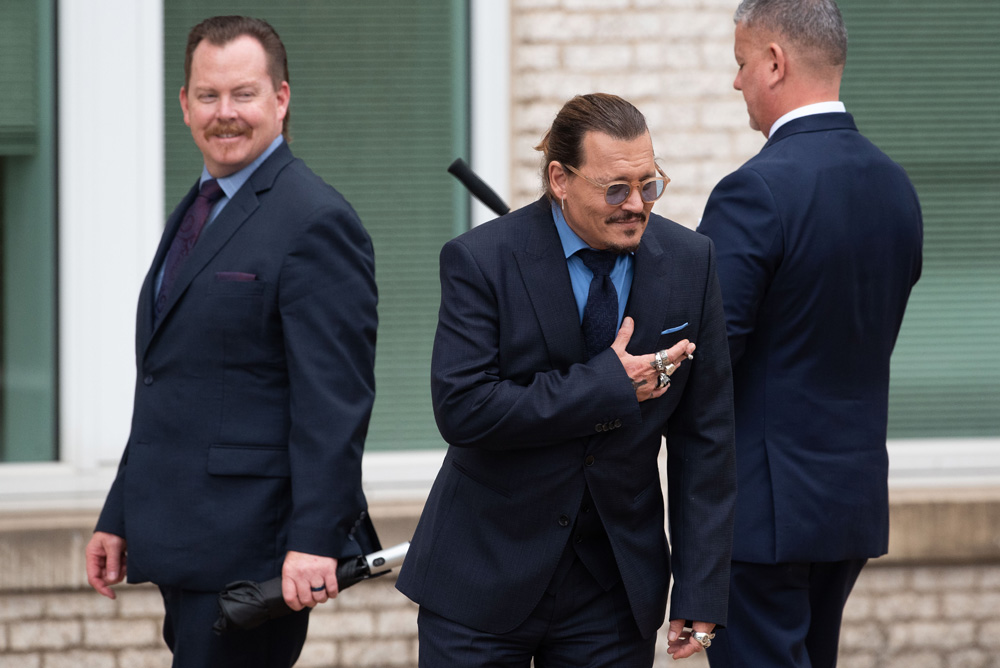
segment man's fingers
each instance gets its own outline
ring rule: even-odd
[[[620,355],[624,353],[626,347],[630,340],[634,330],[634,320],[630,317],[625,317],[613,343],[611,347],[617,351]]]
[[[304,606],[300,601],[296,583],[290,577],[282,576],[282,593],[286,604],[294,611],[302,610]]]

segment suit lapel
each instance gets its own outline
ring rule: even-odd
[[[172,218],[173,223],[164,235],[150,274],[147,278],[148,288],[144,286],[143,298],[151,302],[144,310],[148,310],[148,318],[140,314],[149,324],[149,335],[145,339],[147,347],[158,330],[169,317],[172,310],[184,296],[191,282],[226,244],[259,206],[258,193],[269,190],[281,169],[294,158],[286,143],[282,143],[257,169],[202,234],[191,253],[182,266],[173,287],[171,296],[158,323],[153,326],[152,305],[153,277],[157,273],[181,218],[188,206],[179,207]],[[197,184],[184,202],[189,205],[197,191]]]
[[[672,286],[677,282],[670,274],[672,270],[671,253],[669,249],[665,249],[651,230],[647,229],[634,256],[634,275],[625,314],[633,318],[636,328],[627,348],[629,353],[635,355],[647,354],[653,351],[659,337],[661,324],[665,322],[667,313],[672,297]],[[651,216],[650,225],[655,223]]]
[[[553,368],[561,368],[582,361],[585,356],[585,349],[579,317],[566,263],[556,228],[551,216],[547,199],[543,198],[535,203],[534,214],[529,222],[530,231],[523,249],[515,252],[515,257],[528,295],[540,326]]]

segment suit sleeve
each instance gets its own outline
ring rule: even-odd
[[[668,506],[674,581],[670,618],[713,622],[724,626],[726,621],[736,488],[732,377],[714,251],[710,246],[696,356],[682,397],[669,420],[666,433],[668,478]]]
[[[291,426],[289,444],[293,506],[287,544],[289,550],[334,557],[340,557],[348,536],[366,508],[361,482],[361,460],[374,398],[374,363],[377,321],[373,250],[369,237],[351,207],[334,205],[309,215],[286,257],[280,273],[279,300],[289,378]]]
[[[724,305],[732,364],[736,366],[744,353],[747,337],[753,333],[759,309],[782,259],[783,243],[780,215],[775,201],[764,179],[752,169],[742,168],[722,180],[713,191],[709,199],[698,231],[713,239],[718,256],[718,271]]]
[[[518,382],[500,375],[500,317],[533,318],[529,304],[512,303],[507,295],[497,294],[469,249],[458,240],[451,241],[441,251],[441,304],[432,360],[432,396],[436,420],[443,437],[451,445],[492,449],[538,447],[590,435],[594,433],[594,416],[621,420],[622,426],[641,422],[638,401],[624,367],[610,348],[585,363],[574,364],[564,369],[538,371],[530,379]],[[502,354],[522,354],[507,345]]]

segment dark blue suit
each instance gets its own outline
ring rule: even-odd
[[[888,511],[886,434],[890,359],[910,292],[921,272],[922,221],[918,198],[905,172],[859,133],[850,114],[828,113],[795,119],[777,129],[758,155],[720,182],[709,199],[699,230],[716,242],[734,376],[738,485],[734,560],[759,564],[778,564],[862,560],[884,554],[888,546]],[[730,632],[735,633],[742,620],[739,606],[733,606]],[[762,608],[743,612],[753,618],[775,613]],[[779,665],[750,658],[734,665]]]
[[[334,557],[357,552],[375,538],[366,531],[353,531],[367,507],[361,487],[361,456],[374,394],[373,362],[377,319],[373,253],[370,240],[351,206],[281,144],[260,166],[205,230],[182,268],[160,321],[153,327],[154,280],[181,219],[197,192],[192,189],[171,216],[139,298],[136,341],[137,378],[131,434],[97,528],[127,539],[129,581],[214,593],[234,579],[266,580],[279,575],[287,550]]]
[[[651,637],[663,621],[671,572],[675,578],[670,617],[725,622],[733,498],[731,380],[713,250],[707,239],[653,214],[634,257],[634,277],[626,312],[637,324],[628,349],[631,354],[649,354],[687,338],[697,344],[696,359],[680,367],[666,396],[639,404],[628,375],[611,348],[585,362],[584,341],[565,259],[547,199],[543,199],[472,230],[445,245],[441,254],[442,300],[432,362],[432,395],[437,424],[450,446],[419,523],[396,586],[427,610],[482,632],[504,634],[519,626],[539,603],[569,542],[586,485],[606,531],[633,616],[643,637]],[[663,530],[663,503],[656,460],[663,434],[667,440],[672,555]]]

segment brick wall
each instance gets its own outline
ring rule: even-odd
[[[563,103],[578,93],[607,92],[625,97],[644,113],[653,138],[654,150],[671,181],[665,197],[656,204],[653,211],[692,228],[696,226],[710,191],[720,179],[758,151],[765,141],[761,134],[750,130],[742,96],[731,87],[736,70],[733,54],[733,16],[736,0],[512,0],[512,207],[525,204],[540,196],[540,154],[533,150]]]

